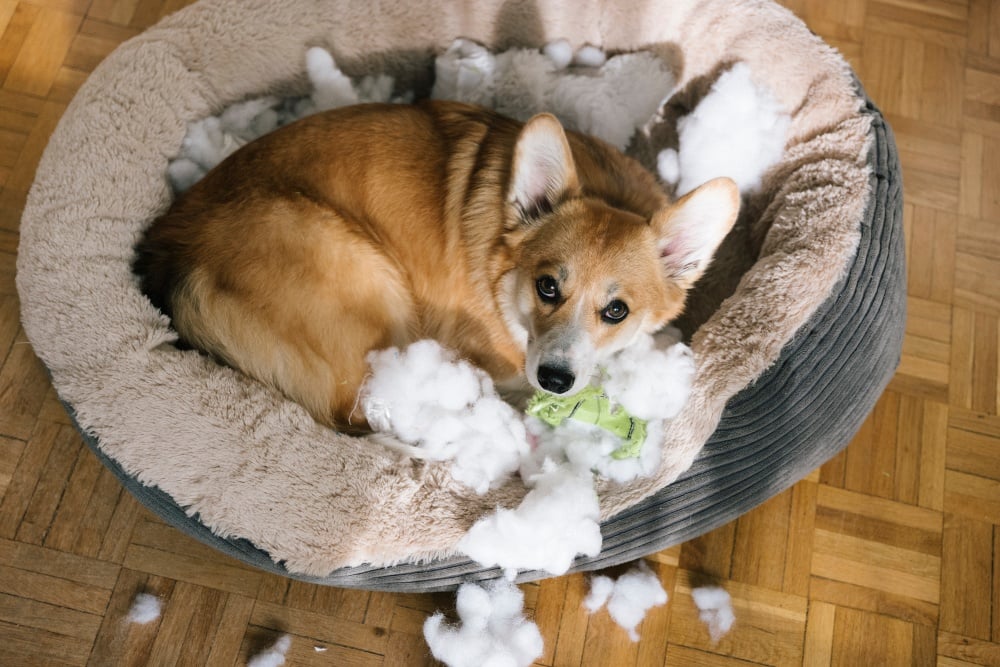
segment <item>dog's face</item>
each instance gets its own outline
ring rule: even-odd
[[[515,267],[504,278],[501,294],[505,314],[512,328],[522,328],[526,342],[525,373],[533,387],[557,394],[572,394],[586,387],[604,359],[625,347],[640,334],[658,330],[681,312],[687,290],[702,275],[719,243],[734,223],[739,205],[738,191],[730,179],[715,179],[646,219],[581,193],[569,146],[558,122],[552,116],[539,116],[529,121],[520,135],[515,152],[508,197],[508,239]]]

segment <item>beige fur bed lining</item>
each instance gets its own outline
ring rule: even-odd
[[[869,128],[845,63],[789,13],[773,4],[751,0],[611,2],[570,0],[371,3],[352,2],[207,0],[175,15],[116,50],[81,89],[57,128],[41,164],[23,216],[17,278],[25,328],[62,398],[74,407],[80,425],[97,436],[105,452],[145,483],[157,485],[218,534],[246,538],[294,571],[321,576],[338,567],[368,563],[378,565],[448,554],[475,519],[498,506],[515,506],[526,491],[517,480],[480,498],[451,479],[443,465],[404,460],[376,445],[331,432],[270,390],[193,352],[175,350],[169,324],[140,293],[129,269],[133,245],[146,224],[170,202],[165,170],[185,134],[186,124],[251,94],[302,91],[304,50],[311,45],[327,46],[349,75],[386,71],[398,77],[402,88],[428,89],[433,56],[460,35],[496,48],[543,44],[557,37],[614,50],[655,49],[674,65],[680,84],[693,89],[727,63],[744,60],[793,115],[787,155],[766,179],[764,191],[746,205],[752,219],[724,250],[701,295],[711,308],[735,289],[692,337],[698,368],[692,397],[681,415],[667,426],[663,461],[655,478],[601,488],[602,512],[609,517],[654,492],[687,469],[714,428],[728,399],[760,375],[829,293],[857,246],[858,226],[868,196],[865,160]],[[632,151],[647,160],[671,133],[669,109]]]

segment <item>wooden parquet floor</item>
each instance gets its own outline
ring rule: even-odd
[[[650,557],[672,600],[646,617],[635,644],[602,613],[590,617],[581,607],[587,577],[567,576],[524,587],[528,604],[546,639],[541,665],[942,665],[1000,665],[1000,394],[1000,3],[993,0],[788,0],[788,5],[847,56],[895,129],[905,174],[905,218],[909,267],[909,319],[902,366],[873,413],[848,449],[791,489],[722,529]],[[66,418],[19,325],[14,269],[20,212],[45,141],[87,73],[116,45],[184,4],[184,0],[0,0],[0,665],[233,665],[288,631],[294,638],[287,662],[293,665],[432,665],[420,633],[422,621],[449,598],[346,591],[300,584],[252,571],[174,532],[133,501],[83,445]],[[717,579],[732,595],[738,622],[730,634],[713,646],[693,606],[690,589],[704,575]],[[134,596],[145,589],[165,600],[164,615],[151,626],[128,625],[122,620]]]

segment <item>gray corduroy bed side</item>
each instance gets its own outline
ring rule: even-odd
[[[668,427],[659,473],[627,485],[601,485],[604,549],[597,558],[576,561],[577,570],[624,562],[709,531],[791,485],[847,445],[899,363],[904,317],[904,272],[899,168],[891,133],[876,108],[866,102],[844,61],[787,11],[766,0],[659,0],[633,5],[595,0],[485,0],[475,6],[450,1],[364,5],[346,0],[240,0],[202,0],[124,45],[94,72],[64,115],[39,168],[22,221],[17,278],[25,330],[87,442],[139,500],[170,524],[249,564],[280,574],[345,587],[417,591],[452,589],[462,580],[497,576],[454,554],[456,543],[475,519],[498,506],[514,506],[526,491],[517,479],[480,497],[451,478],[444,464],[416,465],[367,441],[326,430],[278,394],[190,350],[178,350],[168,321],[143,297],[130,270],[134,242],[171,199],[164,169],[182,141],[186,124],[251,95],[301,93],[305,47],[327,46],[349,75],[390,71],[402,86],[427,91],[435,55],[457,37],[472,38],[496,49],[562,38],[615,50],[651,49],[676,64],[679,88],[692,89],[735,61],[745,60],[793,117],[785,158],[748,202],[743,235],[716,264],[721,269],[740,267],[706,288],[708,309],[689,330],[698,367],[692,400]],[[651,123],[651,151],[666,140]]]

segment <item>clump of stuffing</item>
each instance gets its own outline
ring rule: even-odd
[[[156,620],[161,616],[162,610],[162,602],[157,596],[147,593],[140,593],[135,597],[126,619],[129,623],[142,624],[147,624]]]
[[[549,462],[540,473],[526,480],[532,488],[516,509],[500,509],[476,521],[459,543],[458,549],[483,566],[497,566],[505,570],[508,578],[512,579],[518,570],[527,569],[543,570],[557,576],[568,570],[577,554],[596,556],[600,551],[602,541],[598,500],[589,471],[580,471],[570,466],[560,466]]]
[[[616,482],[623,483],[652,474],[660,463],[662,424],[655,421],[646,424],[646,437],[636,455],[616,458],[623,447],[623,440],[601,427],[569,419],[555,428],[534,417],[528,416],[524,422],[530,438],[535,444],[530,455],[522,459],[519,472],[522,480],[528,480],[541,473],[543,467],[548,464],[567,465],[578,471],[581,475],[590,472]]]
[[[675,78],[665,62],[651,53],[642,52],[617,55],[609,58],[597,47],[586,45],[574,52],[566,40],[552,41],[540,51],[533,49],[513,49],[495,54],[475,42],[459,38],[436,60],[436,78],[431,97],[438,99],[450,99],[488,106],[508,116],[524,120],[541,111],[552,112],[568,128],[600,137],[620,149],[625,148],[637,129],[647,123],[675,87]]]
[[[781,159],[791,119],[769,89],[754,83],[749,66],[741,62],[722,74],[692,112],[678,121],[679,149],[665,149],[658,155],[658,171],[665,182],[676,186],[676,196],[681,196],[715,177],[728,176],[734,180],[742,193],[753,192],[760,187],[763,174]]]
[[[434,657],[450,667],[526,667],[543,654],[543,641],[537,626],[523,616],[523,593],[514,585],[504,581],[498,581],[483,587],[470,583],[463,584],[458,590],[456,606],[460,621],[456,627],[445,624],[443,614],[439,613],[428,618],[424,625],[424,636]]]
[[[598,47],[586,45],[574,52],[566,40],[552,42],[542,50],[512,49],[495,55],[473,41],[459,39],[435,61],[436,78],[432,97],[483,105],[524,121],[541,110],[553,113],[569,128],[598,136],[624,150],[635,131],[649,120],[674,87],[674,76],[660,59],[649,53],[622,54],[608,59]],[[208,171],[245,143],[305,116],[325,110],[366,102],[411,102],[413,93],[394,94],[394,79],[386,75],[370,75],[356,81],[345,75],[337,66],[330,52],[315,46],[306,52],[306,69],[312,89],[309,95],[284,99],[267,95],[233,104],[220,114],[191,123],[178,155],[168,164],[168,177],[175,192],[180,194],[202,178]]]
[[[641,336],[628,347],[612,357],[602,368],[602,385],[604,390],[634,416],[645,420],[672,419],[680,412],[689,395],[694,374],[694,360],[690,348],[680,343],[680,333],[671,326],[652,336]]]
[[[435,62],[436,77],[432,97],[483,105],[522,120],[544,110],[555,114],[567,128],[595,135],[623,150],[675,90],[675,77],[660,57],[644,52],[619,54],[608,58],[600,48],[586,44],[575,51],[566,39],[550,42],[542,50],[514,49],[495,54],[473,41],[458,38]],[[678,121],[679,148],[663,150],[658,157],[658,171],[663,181],[675,187],[678,197],[716,176],[730,176],[745,194],[759,188],[763,174],[782,157],[790,119],[769,90],[754,83],[748,65],[739,62],[721,76],[692,113]],[[356,80],[346,77],[326,50],[316,46],[306,52],[306,70],[313,88],[309,95],[284,99],[266,95],[234,104],[220,114],[191,123],[178,156],[168,165],[168,176],[176,193],[184,191],[222,160],[245,143],[311,113],[363,102],[403,102],[412,100],[411,92],[395,93],[393,78],[386,75],[372,75]]]
[[[521,459],[529,452],[525,429],[518,413],[497,395],[490,377],[483,371],[460,359],[434,341],[424,340],[412,344],[403,351],[396,348],[371,353],[368,358],[372,372],[361,393],[360,405],[373,430],[391,433],[406,443],[417,448],[413,455],[434,460],[450,460],[452,476],[483,494],[495,483],[506,479],[519,468]]]
[[[636,629],[645,617],[649,609],[666,604],[669,598],[658,577],[644,561],[639,561],[638,565],[615,580],[607,576],[601,575],[592,578],[590,591],[583,603],[590,613],[595,613],[607,603],[607,610],[614,621],[627,632],[633,643],[640,638]]]
[[[573,57],[572,64],[574,65],[593,68],[599,68],[603,66],[607,63],[608,59],[605,53],[598,47],[591,45],[585,45],[577,50]]]
[[[570,66],[574,59],[574,52],[572,46],[567,39],[558,39],[545,45],[542,50],[543,55],[550,61],[556,70],[562,70]]]
[[[678,341],[675,331],[656,337],[646,337],[609,359],[600,377],[605,382],[619,372],[626,378],[620,385],[630,408],[651,419],[637,453],[617,459],[623,440],[599,426],[568,419],[554,428],[536,418],[520,414],[498,396],[489,377],[431,340],[419,341],[402,350],[394,348],[370,354],[371,373],[361,391],[359,403],[370,425],[384,437],[397,438],[412,449],[405,453],[434,460],[448,460],[452,476],[482,494],[517,471],[530,490],[517,508],[500,508],[476,522],[458,545],[461,551],[484,566],[499,566],[513,579],[518,570],[533,569],[559,574],[566,572],[577,555],[597,556],[602,545],[598,499],[594,487],[596,474],[622,482],[653,473],[660,461],[662,420],[674,416],[687,398],[694,369],[689,349]]]
[[[247,667],[279,667],[285,664],[286,655],[291,645],[291,638],[287,633],[278,638],[272,646],[253,656],[247,661]]]
[[[709,586],[692,589],[692,598],[699,611],[699,617],[707,626],[712,642],[716,643],[729,632],[735,620],[735,616],[732,606],[731,598],[728,592],[717,586]]]
[[[336,65],[332,56],[327,50],[315,46],[306,52],[306,70],[313,87],[312,95],[304,101],[298,109],[302,116],[307,115],[312,112],[336,108],[360,103],[360,96],[352,80],[341,72]]]
[[[387,75],[367,76],[355,82],[340,71],[331,54],[323,48],[313,47],[306,51],[306,69],[312,89],[309,95],[284,99],[272,96],[258,97],[234,104],[224,110],[221,114],[190,123],[179,153],[169,164],[167,174],[175,193],[183,192],[200,179],[211,169],[246,143],[298,119],[320,111],[366,102],[409,101],[409,96],[393,97],[394,79]]]
[[[623,390],[631,405],[652,420],[637,456],[620,459],[614,458],[622,443],[618,437],[597,426],[567,420],[556,428],[520,414],[498,397],[488,376],[430,340],[420,341],[402,350],[394,348],[370,354],[371,374],[361,391],[360,406],[373,428],[414,448],[410,454],[430,459],[450,461],[451,475],[481,493],[505,480],[517,470],[530,491],[516,508],[501,508],[477,521],[458,545],[460,550],[484,566],[499,566],[512,578],[518,570],[536,569],[559,575],[567,571],[578,554],[594,556],[601,550],[600,517],[594,472],[622,482],[653,471],[660,461],[660,419],[676,414],[689,392],[693,366],[689,351],[670,334],[657,338],[644,339],[609,360],[602,378],[619,372],[627,376],[627,382],[642,388],[636,395]],[[646,394],[661,397],[652,402]]]
[[[419,341],[402,350],[393,348],[369,354],[370,374],[360,394],[359,405],[374,430],[391,435],[414,448],[408,454],[433,460],[451,460],[452,475],[481,493],[518,470],[525,481],[540,474],[547,461],[559,465],[566,463],[583,472],[592,471],[621,483],[652,472],[659,462],[660,421],[676,416],[689,394],[695,366],[689,348],[678,341],[677,331],[669,329],[654,337],[640,336],[634,344],[607,360],[599,376],[612,406],[619,404],[634,415],[647,421],[645,442],[633,456],[619,457],[623,441],[613,433],[593,425],[566,419],[557,429],[533,417],[524,417],[498,396],[488,375],[431,340]]]

